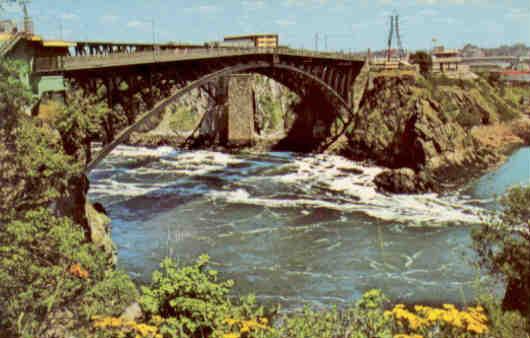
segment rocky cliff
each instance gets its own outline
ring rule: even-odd
[[[347,142],[337,151],[342,155],[359,160],[370,160],[379,165],[391,168],[376,178],[376,184],[383,190],[406,193],[441,189],[445,183],[465,178],[468,174],[482,170],[498,162],[500,158],[499,153],[494,149],[485,145],[474,137],[470,131],[473,127],[487,125],[514,118],[518,115],[517,109],[501,98],[494,89],[483,80],[471,81],[463,81],[444,79],[427,79],[410,76],[377,76],[373,78],[356,114],[355,119],[346,136]]]

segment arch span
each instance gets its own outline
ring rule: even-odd
[[[162,112],[170,105],[187,93],[221,77],[227,76],[232,74],[246,72],[253,72],[261,69],[272,68],[282,69],[299,74],[321,87],[335,99],[344,108],[348,111],[352,109],[343,97],[334,89],[324,81],[318,77],[306,71],[291,65],[280,63],[274,63],[263,61],[259,61],[251,63],[229,66],[223,68],[219,70],[203,76],[198,79],[191,82],[182,88],[178,89],[174,94],[160,101],[150,110],[140,115],[136,122],[125,128],[115,137],[113,141],[104,146],[92,161],[87,166],[85,170],[87,174],[97,166],[109,153],[126,139],[131,133],[135,131],[150,118]]]

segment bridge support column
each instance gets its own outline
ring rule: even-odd
[[[247,74],[238,74],[232,75],[228,78],[227,122],[227,143],[230,145],[249,145],[253,143],[254,127],[254,120],[255,108],[254,95],[251,84],[252,76]]]

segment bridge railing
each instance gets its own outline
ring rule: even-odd
[[[339,52],[323,52],[301,49],[294,49],[282,47],[276,48],[204,48],[182,49],[182,48],[136,52],[111,53],[106,55],[66,56],[46,58],[37,58],[34,67],[34,72],[41,72],[60,71],[76,69],[102,67],[138,63],[143,63],[173,61],[203,58],[213,58],[227,56],[235,56],[265,54],[277,54],[301,56],[320,58],[328,58],[344,60],[360,60],[359,56],[351,53]]]

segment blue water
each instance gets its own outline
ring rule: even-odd
[[[482,177],[475,182],[474,182],[470,191],[474,197],[485,199],[493,198],[496,196],[502,195],[509,187],[520,184],[523,185],[530,185],[530,147],[525,147],[515,151],[501,167],[494,171]]]
[[[148,281],[152,272],[164,257],[169,256],[183,263],[189,263],[202,253],[208,253],[222,276],[236,280],[236,292],[255,293],[261,302],[280,303],[285,307],[350,303],[370,288],[381,288],[392,300],[404,302],[448,302],[461,303],[473,299],[478,271],[473,266],[473,253],[471,249],[470,229],[481,222],[481,215],[496,208],[495,195],[502,194],[512,184],[528,184],[530,180],[530,148],[523,148],[513,153],[503,166],[468,185],[464,190],[440,196],[435,194],[391,195],[377,192],[371,180],[383,169],[363,165],[337,156],[278,153],[233,155],[204,151],[181,152],[165,147],[150,149],[121,146],[91,174],[90,199],[103,203],[111,216],[113,241],[117,244],[119,265],[138,281]]]

